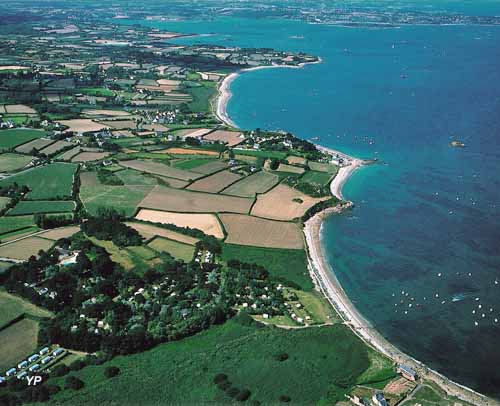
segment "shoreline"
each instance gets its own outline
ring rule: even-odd
[[[317,61],[313,62],[302,63],[298,65],[276,65],[260,66],[248,68],[243,68],[226,76],[218,86],[218,94],[216,100],[216,104],[213,109],[213,111],[217,118],[229,127],[238,128],[238,127],[231,119],[227,112],[227,106],[229,101],[232,96],[232,93],[230,89],[231,84],[241,73],[266,69],[281,68],[298,69],[303,68],[305,65],[312,64],[322,63],[322,59],[319,57]]]
[[[331,215],[338,214],[354,206],[352,202],[348,201],[334,207],[321,211],[304,223],[305,248],[308,259],[308,266],[311,277],[318,291],[325,297],[347,326],[367,345],[376,351],[386,356],[397,364],[406,364],[413,368],[421,378],[431,381],[450,396],[454,396],[461,400],[477,405],[483,405],[487,406],[500,405],[499,401],[494,400],[448,378],[398,349],[377,331],[368,320],[364,318],[351,301],[342,287],[332,267],[325,256],[321,240],[321,233],[324,220]],[[248,68],[227,75],[219,85],[217,98],[214,113],[221,122],[230,127],[239,128],[227,114],[227,105],[232,95],[230,85],[241,73],[249,71],[273,68],[302,68],[305,64],[295,66],[281,66],[277,65]],[[348,164],[341,167],[330,185],[331,194],[340,200],[344,201],[342,190],[346,182],[358,168],[364,166],[367,162],[332,149],[315,144],[318,149],[335,157],[343,158]],[[313,63],[322,63],[320,59]]]

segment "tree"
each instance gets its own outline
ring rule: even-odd
[[[271,170],[277,170],[280,164],[280,161],[277,159],[273,158],[270,163],[270,166],[269,166]]]
[[[68,389],[79,390],[83,388],[84,386],[84,382],[80,379],[74,376],[68,376],[65,381],[65,388]]]
[[[65,364],[58,364],[52,369],[51,376],[57,377],[61,377],[69,373],[70,372],[70,368]]]
[[[108,366],[110,367],[106,367],[104,371],[104,375],[108,378],[111,378],[116,376],[120,373],[120,369],[118,367],[114,366]]]

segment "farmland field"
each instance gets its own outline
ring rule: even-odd
[[[241,178],[241,175],[236,174],[229,171],[222,171],[196,181],[186,188],[186,189],[203,192],[216,193],[224,189],[237,181]]]
[[[8,233],[12,231],[25,228],[30,227],[34,225],[34,219],[32,215],[27,216],[5,217],[6,216],[0,217],[0,235],[3,234]]]
[[[24,313],[38,317],[51,317],[52,313],[40,307],[35,306],[28,301],[16,296],[10,294],[0,289],[0,308],[3,310],[0,314],[0,330],[7,324]]]
[[[303,237],[302,232],[298,226],[293,223],[268,220],[250,216],[237,214],[220,214],[219,216],[228,235],[226,242],[231,244],[246,245],[262,247],[299,249],[303,248]]]
[[[57,156],[56,158],[62,160],[66,160],[68,161],[76,155],[81,151],[81,148],[79,147],[75,147]]]
[[[208,175],[216,172],[225,168],[227,168],[227,164],[221,161],[216,160],[209,162],[205,161],[205,164],[192,169],[193,172],[195,172]]]
[[[77,133],[81,133],[99,131],[104,129],[108,127],[101,124],[97,123],[92,120],[88,119],[73,119],[71,120],[62,120],[57,122],[60,124],[69,127],[68,130]]]
[[[314,288],[307,266],[307,259],[305,251],[301,249],[278,249],[259,247],[253,247],[231,244],[224,244],[222,258],[225,262],[231,259],[237,259],[242,262],[259,264],[267,269],[272,277],[292,282],[301,288],[302,290],[309,291]]]
[[[256,328],[253,324],[246,326],[236,320],[231,320],[220,326],[215,326],[204,332],[180,341],[164,344],[144,353],[127,356],[120,356],[100,366],[89,366],[74,374],[85,382],[85,387],[78,391],[65,390],[55,395],[53,403],[73,405],[96,404],[141,404],[146,398],[150,404],[231,404],[236,403],[212,382],[217,374],[224,373],[235,388],[250,390],[251,395],[249,405],[253,400],[265,405],[281,405],[280,396],[290,397],[291,404],[334,404],[345,399],[344,394],[350,391],[356,380],[370,365],[369,349],[347,327],[340,324],[318,328],[288,330],[266,327]],[[110,385],[103,372],[110,365],[119,367],[121,372]],[[288,358],[285,362],[280,362],[275,358],[279,354],[287,354]],[[62,384],[63,379],[50,382]]]
[[[310,170],[312,171],[308,171],[300,178],[302,182],[303,181],[311,183],[315,183],[321,185],[327,185],[332,177],[332,173],[315,171]]]
[[[204,139],[212,141],[217,141],[226,144],[230,147],[236,146],[244,141],[244,139],[241,132],[228,131],[220,130],[215,131],[210,133],[203,137]]]
[[[69,227],[64,227],[52,229],[38,235],[39,237],[47,239],[56,241],[62,238],[68,238],[79,231],[80,231],[80,227],[78,226],[67,226]]]
[[[20,216],[29,214],[46,213],[68,213],[73,211],[76,207],[74,201],[20,201],[14,208],[10,209],[7,213],[8,216]]]
[[[26,185],[31,189],[26,198],[33,200],[53,199],[58,198],[62,199],[71,197],[72,193],[73,176],[78,165],[62,163],[53,163],[48,165],[37,167],[33,169],[25,171],[0,181],[0,187],[10,185],[15,182],[20,185]]]
[[[86,172],[81,174],[81,180],[80,197],[86,209],[92,214],[96,214],[99,207],[104,207],[113,208],[119,211],[123,211],[126,216],[131,216],[135,213],[137,206],[152,190],[154,186],[114,186],[104,185],[100,183],[95,172]]]
[[[260,171],[245,178],[228,187],[222,192],[226,194],[244,197],[254,197],[258,193],[265,193],[279,182],[279,177],[273,174],[264,171]]]
[[[208,163],[216,162],[218,161],[212,161],[211,159],[203,158],[193,158],[195,159],[181,160],[179,161],[174,163],[174,167],[179,169],[188,170],[192,170]]]
[[[240,149],[237,148],[233,150],[237,154],[253,156],[254,157],[269,158],[284,159],[287,155],[288,154],[284,152],[274,151],[262,151],[258,150]]]
[[[58,141],[53,144],[49,146],[48,146],[39,152],[46,154],[46,155],[50,155],[54,154],[63,149],[72,145],[74,145],[72,143],[65,141]]]
[[[40,249],[45,251],[52,247],[54,242],[49,240],[44,239],[35,237],[29,237],[18,241],[6,244],[0,246],[0,257],[16,259],[21,260],[25,260],[29,259],[32,255],[37,256]]]
[[[116,172],[116,176],[122,180],[125,185],[139,185],[146,186],[150,185],[153,186],[158,184],[158,181],[152,176],[148,176],[138,171],[131,169],[125,169]]]
[[[173,240],[187,244],[191,245],[195,245],[199,240],[199,239],[192,237],[173,231],[160,227],[149,224],[137,222],[126,222],[127,225],[137,230],[141,236],[147,240],[151,239],[156,236],[164,237]]]
[[[314,171],[324,172],[331,173],[332,175],[337,173],[339,168],[338,166],[332,164],[313,162],[312,161],[308,163],[309,168]]]
[[[16,365],[26,357],[32,354],[37,349],[37,338],[39,329],[37,321],[25,318],[10,326],[5,329],[0,331],[0,372]]]
[[[19,154],[11,153],[0,154],[0,172],[9,172],[21,169],[31,162],[32,157]]]
[[[155,238],[155,239],[148,243],[148,247],[158,252],[166,252],[172,255],[173,257],[178,258],[186,262],[190,262],[193,258],[195,249],[192,245],[185,244],[175,241],[159,237]]]
[[[11,104],[13,105],[8,105],[2,106],[5,108],[5,112],[9,114],[28,114],[30,115],[37,114],[37,111],[30,107],[25,105],[19,104]]]
[[[176,135],[183,138],[188,137],[196,138],[200,138],[204,135],[212,131],[212,129],[206,128],[182,128],[184,129],[175,130],[174,133]]]
[[[179,169],[165,165],[165,164],[152,161],[134,160],[128,161],[120,161],[120,164],[125,167],[135,169],[144,172],[146,172],[177,179],[187,181],[196,179],[202,176],[202,175]]]
[[[0,196],[0,210],[1,210],[6,207],[8,203],[9,203],[11,199],[7,197]]]
[[[30,129],[10,129],[6,130],[0,130],[0,151],[9,149],[13,148],[37,138],[40,138],[46,135],[45,131]]]
[[[145,255],[145,250],[141,250],[142,246],[133,247],[129,247],[125,249],[122,249],[117,246],[111,241],[104,241],[91,237],[90,240],[95,244],[105,249],[110,255],[112,260],[123,267],[126,271],[133,270],[140,273],[144,272],[148,269],[156,262],[153,258],[151,261],[151,255]]]
[[[139,205],[140,207],[167,211],[203,213],[231,212],[234,213],[248,213],[254,200],[245,198],[217,195],[190,191],[174,189],[161,186],[157,186],[144,199]]]
[[[135,218],[138,220],[167,224],[173,224],[179,227],[186,227],[199,229],[208,235],[212,235],[218,238],[223,238],[224,236],[221,226],[215,215],[211,214],[179,213],[168,212],[155,210],[141,209]],[[172,238],[164,235],[163,236],[170,238]]]
[[[299,156],[291,155],[287,157],[286,160],[289,164],[297,164],[304,165],[307,163],[307,159],[303,157]]]
[[[73,162],[90,162],[100,160],[106,158],[111,153],[107,152],[89,152],[83,151],[72,157],[71,160]]]
[[[280,163],[280,164],[277,170],[279,172],[293,173],[297,174],[301,174],[305,172],[305,169],[301,167],[285,164]]]
[[[280,184],[270,191],[257,197],[257,201],[252,209],[252,215],[277,220],[292,220],[301,217],[311,207],[317,203],[328,198],[314,198],[306,195],[286,185]]]
[[[17,147],[15,150],[17,152],[28,154],[34,149],[38,151],[48,146],[53,143],[54,143],[54,141],[49,139],[43,138],[38,138],[40,139],[35,139],[27,143]]]
[[[215,158],[215,157],[219,156],[219,153],[215,151],[210,150],[196,149],[188,148],[175,147],[164,150],[158,151],[156,152],[158,153],[167,153],[175,155],[179,155],[184,156],[182,155],[204,156],[211,157]]]
[[[28,236],[40,230],[39,228],[35,226],[31,226],[31,227],[21,229],[10,232],[0,235],[1,244],[2,243],[4,243],[12,241],[19,238]]]

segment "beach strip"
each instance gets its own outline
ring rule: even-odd
[[[309,271],[317,289],[322,293],[343,320],[345,325],[349,326],[353,332],[369,346],[389,358],[397,364],[406,364],[413,368],[421,377],[435,383],[449,395],[454,396],[462,400],[476,405],[487,406],[500,405],[498,401],[491,399],[449,379],[417,360],[401,351],[381,335],[359,312],[347,296],[324,254],[321,238],[322,225],[326,217],[335,214],[339,214],[345,210],[353,207],[353,203],[344,201],[342,189],[349,178],[356,170],[368,162],[345,154],[339,151],[317,145],[317,149],[330,154],[334,158],[341,157],[345,161],[330,185],[331,194],[343,202],[337,206],[321,211],[304,223],[304,230]],[[218,88],[219,92],[215,112],[216,116],[227,126],[238,128],[227,113],[227,105],[232,95],[230,88],[231,83],[236,79],[241,72],[271,68],[299,68],[303,66],[267,66],[244,69],[226,76]]]

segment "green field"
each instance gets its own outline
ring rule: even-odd
[[[37,340],[39,328],[38,324],[39,323],[31,319],[25,318],[0,331],[0,371],[4,371],[9,368],[15,366],[26,357],[32,354],[37,349]]]
[[[0,235],[12,232],[12,231],[26,228],[30,227],[34,225],[34,219],[32,215],[27,216],[7,217],[0,217]]]
[[[26,197],[31,200],[58,199],[63,200],[72,196],[73,176],[77,168],[76,164],[57,163],[53,163],[48,165],[42,166],[23,172],[0,181],[0,187],[9,185],[16,183],[19,185],[25,185],[29,187],[30,191]]]
[[[268,327],[244,326],[232,319],[221,326],[212,327],[208,331],[180,341],[161,345],[145,353],[128,356],[121,356],[100,366],[89,366],[73,374],[85,381],[85,387],[79,391],[64,390],[53,397],[53,402],[75,405],[92,404],[142,404],[146,399],[148,404],[235,404],[234,400],[213,383],[214,376],[221,373],[226,374],[233,387],[251,391],[249,402],[253,400],[266,404],[280,404],[280,397],[289,397],[292,404],[333,404],[344,399],[344,394],[350,390],[356,379],[370,364],[367,347],[343,325],[296,330],[286,330]],[[121,373],[110,382],[103,374],[104,368],[111,365],[119,367]],[[285,353],[288,359],[280,361],[277,356]],[[63,379],[51,379],[52,383],[62,383]]]
[[[0,151],[9,149],[13,148],[37,138],[40,138],[46,135],[45,131],[30,129],[10,129],[6,130],[0,130]]]
[[[153,186],[158,184],[158,181],[154,177],[145,175],[138,171],[133,169],[126,169],[115,172],[116,176],[122,180],[125,185],[132,185],[147,186],[151,185]]]
[[[31,162],[32,158],[33,157],[29,156],[13,153],[5,153],[0,155],[0,172],[9,172],[21,169]]]
[[[129,247],[124,249],[120,248],[111,241],[107,241],[99,240],[91,236],[90,240],[95,244],[103,248],[111,255],[111,259],[116,263],[122,266],[125,271],[133,270],[140,274],[151,268],[152,264],[151,260],[155,258],[152,250],[150,250],[146,247],[139,246],[135,247]]]
[[[314,171],[310,170],[305,173],[304,174],[300,179],[302,181],[308,182],[309,183],[313,183],[321,185],[327,185],[332,177],[332,174],[325,172]]]
[[[0,210],[4,209],[10,201],[10,198],[6,197],[4,197],[0,196]]]
[[[68,213],[72,212],[75,208],[75,203],[72,201],[20,201],[14,208],[10,209],[7,213],[8,216],[20,216],[29,214],[46,213]]]
[[[106,88],[84,88],[79,91],[83,94],[91,96],[111,97],[115,96],[113,91]]]
[[[135,213],[137,206],[142,200],[153,188],[153,186],[111,186],[98,184],[96,185],[81,185],[80,192],[80,197],[84,205],[86,210],[92,214],[96,214],[99,207],[104,207],[113,208],[119,211],[123,211],[126,216],[131,216]]]
[[[213,159],[207,158],[193,158],[195,159],[183,160],[174,163],[173,165],[175,168],[187,170],[197,168],[203,165],[213,161]]]
[[[13,320],[23,314],[30,315],[36,317],[50,317],[53,315],[48,311],[36,306],[21,298],[10,294],[0,289],[0,307],[2,310],[0,313],[0,329]]]
[[[230,259],[239,259],[241,262],[254,263],[264,266],[273,277],[292,282],[302,289],[308,291],[314,287],[307,269],[307,260],[305,250],[263,248],[230,244],[224,244],[222,258],[226,261]]]
[[[0,235],[0,242],[4,243],[19,238],[32,234],[40,230],[38,227],[34,226],[26,228],[25,228],[18,230],[17,230],[3,234]]]
[[[210,100],[216,92],[216,84],[213,82],[206,81],[204,82],[196,82],[201,84],[201,86],[192,87],[188,87],[184,90],[192,96],[193,100],[188,104],[189,109],[194,112],[206,112],[210,111]]]
[[[287,155],[287,153],[283,152],[275,151],[253,150],[248,150],[234,149],[235,154],[251,156],[265,158],[269,158],[284,159]]]
[[[186,262],[190,262],[193,258],[194,254],[194,247],[191,245],[185,244],[165,238],[157,237],[148,244],[148,247],[158,252],[167,252],[175,258],[181,259]]]
[[[333,175],[337,173],[339,168],[337,165],[330,164],[310,161],[307,163],[311,170],[316,171],[325,172],[329,173]]]
[[[259,171],[233,184],[223,191],[224,194],[227,194],[245,197],[252,197],[259,193],[264,193],[269,190],[279,182],[279,178],[277,175],[267,172],[263,171]]]

